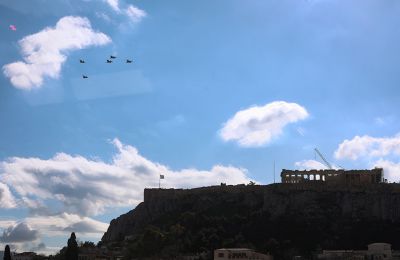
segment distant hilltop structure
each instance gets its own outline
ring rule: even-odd
[[[386,181],[383,177],[383,168],[375,168],[370,170],[347,170],[341,169],[337,170],[333,169],[321,170],[289,170],[283,169],[281,173],[281,183],[294,183],[317,182],[322,182],[335,184],[352,185],[372,184],[381,183]]]

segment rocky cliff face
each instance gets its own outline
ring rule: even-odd
[[[102,238],[102,242],[107,242],[120,241],[128,237],[135,236],[147,225],[167,214],[175,212],[183,212],[188,210],[197,211],[201,211],[217,205],[224,202],[241,204],[246,203],[252,205],[257,201],[261,204],[264,187],[262,186],[220,186],[206,187],[186,190],[182,189],[144,189],[144,202],[140,203],[136,208],[111,221],[109,228]],[[246,197],[244,201],[241,200],[242,197]]]
[[[284,220],[288,222],[310,225],[314,222],[334,232],[335,226],[350,220],[355,223],[364,222],[400,223],[400,184],[379,184],[364,186],[330,186],[323,183],[307,183],[302,185],[296,184],[275,184],[264,186],[255,185],[221,186],[207,187],[187,190],[177,189],[145,189],[144,194],[144,202],[140,203],[135,209],[111,221],[109,228],[102,238],[103,243],[118,241],[137,236],[149,224],[157,226],[181,222],[182,213],[191,212],[197,214],[233,216],[238,214],[243,216],[250,215],[261,215],[264,221],[270,223],[280,223]]]

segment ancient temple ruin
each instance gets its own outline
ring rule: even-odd
[[[282,183],[293,183],[316,182],[323,182],[339,184],[370,184],[379,183],[383,182],[383,168],[375,168],[370,170],[347,170],[341,169],[337,170],[333,169],[321,170],[289,170],[283,169],[281,173],[281,179]]]

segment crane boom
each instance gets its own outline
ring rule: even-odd
[[[323,161],[328,168],[331,169],[332,169],[332,165],[327,161],[320,151],[316,148],[314,149],[315,151]]]

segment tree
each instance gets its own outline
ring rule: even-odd
[[[278,240],[277,240],[274,238],[270,238],[266,243],[266,247],[267,251],[275,257],[277,257],[279,252],[279,245],[280,247]]]
[[[78,244],[76,240],[76,236],[74,232],[72,232],[70,237],[68,240],[67,248],[66,253],[66,260],[78,260]]]
[[[86,242],[80,242],[79,247],[84,248],[94,248],[97,246],[93,243],[95,242],[88,241],[84,241]]]
[[[144,250],[146,255],[151,255],[155,253],[153,252],[159,252],[163,247],[165,239],[165,235],[162,233],[160,229],[154,226],[153,226],[146,228],[142,238],[143,251]]]
[[[4,253],[3,260],[11,260],[11,254],[9,245],[6,245],[5,248]]]

